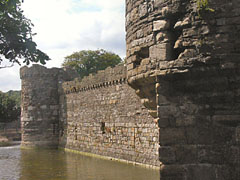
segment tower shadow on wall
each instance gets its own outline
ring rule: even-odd
[[[68,127],[70,125],[68,125],[67,108],[68,110],[67,103],[67,94],[70,92],[66,92],[66,90],[65,86],[68,86],[69,82],[75,79],[75,78],[79,78],[79,74],[75,71],[71,69],[61,69],[61,72],[59,73],[58,80],[58,87],[59,105],[59,117],[58,132],[59,140],[58,138],[59,144],[59,148],[63,149],[67,148]],[[71,89],[71,91],[76,91],[76,87],[75,89]]]
[[[208,169],[209,172],[203,176],[212,179],[216,179],[215,171],[221,174],[227,174],[234,179],[238,179],[239,175],[239,127],[240,123],[239,118],[239,110],[240,106],[239,96],[235,93],[239,88],[239,84],[237,80],[240,76],[234,70],[216,71],[205,71],[204,74],[195,70],[185,74],[167,78],[161,78],[159,81],[162,87],[158,90],[166,99],[168,106],[159,105],[160,117],[159,127],[161,128],[160,141],[160,159],[165,165],[161,172],[162,178],[173,176],[176,171],[175,167],[172,163],[185,164],[185,168],[177,175],[183,177],[188,176],[194,179],[198,179]],[[175,152],[174,158],[170,157],[165,151],[171,144],[171,150]],[[199,172],[194,172],[194,168],[197,168]],[[231,78],[226,78],[226,75],[231,75]],[[198,164],[194,167],[190,164]],[[206,163],[210,164],[207,168]]]

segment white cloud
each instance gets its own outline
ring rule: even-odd
[[[122,9],[124,2],[121,0],[115,0],[116,2],[112,3],[112,0],[50,0],[25,0],[25,4],[24,8],[26,15],[30,17],[35,25],[34,31],[39,34],[35,38],[40,48],[49,54],[53,61],[48,63],[49,66],[59,66],[64,57],[72,53],[71,50],[94,49],[102,48],[113,51],[120,54],[123,57],[125,53],[125,45],[124,38],[125,40],[124,25],[124,9]],[[56,55],[51,53],[52,49],[58,50],[62,57],[61,59],[54,59],[60,54]],[[120,47],[111,46],[110,40],[113,45],[120,44]],[[120,43],[116,43],[116,41],[120,41]]]
[[[13,66],[15,67],[0,69],[0,91],[7,92],[5,91],[14,90],[19,90],[20,88],[19,70],[19,66],[17,65]]]
[[[34,26],[33,31],[37,33],[33,40],[38,44],[38,48],[47,53],[52,60],[47,63],[47,67],[60,67],[63,61],[65,56],[69,55],[74,52],[85,49],[97,49],[102,48],[116,53],[125,58],[125,44],[124,5],[125,1],[121,0],[25,0],[22,6],[25,15],[33,22]],[[17,71],[15,74],[11,75],[12,81],[0,83],[0,90],[16,86],[19,88],[19,83],[12,83],[10,82],[20,81],[19,76]],[[1,70],[0,82],[7,70]],[[13,80],[14,78],[18,78],[19,79]]]

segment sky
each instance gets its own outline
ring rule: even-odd
[[[104,49],[115,53],[124,59],[125,55],[125,0],[24,0],[22,7],[25,16],[30,19],[34,25],[33,32],[38,34],[32,39],[37,43],[39,49],[50,56],[51,60],[47,62],[46,66],[50,68],[53,67],[60,67],[65,57],[75,52],[82,50],[91,50]],[[0,91],[5,92],[11,90],[20,90],[21,84],[19,73],[20,65],[16,65],[10,68],[0,69]]]

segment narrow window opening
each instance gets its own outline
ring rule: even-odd
[[[75,126],[74,133],[75,140],[78,140],[77,135],[77,126]]]
[[[52,125],[52,132],[54,136],[56,133],[56,124],[54,122]]]
[[[102,134],[105,134],[105,122],[101,122],[101,128]]]

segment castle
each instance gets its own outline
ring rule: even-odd
[[[239,67],[240,53],[240,4],[238,0],[126,0],[126,35],[127,51],[126,66],[121,65],[101,71],[97,75],[87,77],[81,81],[75,78],[74,72],[62,69],[47,69],[38,65],[29,68],[25,67],[21,69],[22,89],[22,126],[23,130],[22,139],[22,146],[31,146],[62,147],[143,164],[160,168],[161,180],[237,180],[240,176],[240,75]]]
[[[72,79],[76,76],[73,71],[55,68],[49,69],[39,65],[33,65],[31,68],[25,67],[21,68],[22,90],[22,147],[43,147],[47,148],[52,147],[54,148],[59,147],[72,150],[104,156],[127,161],[137,164],[143,164],[154,167],[159,167],[160,163],[158,159],[158,155],[159,137],[158,128],[153,118],[149,115],[147,110],[141,103],[140,98],[136,95],[134,90],[127,84],[126,77],[126,67],[120,64],[114,68],[108,68],[104,71],[100,71],[94,76],[91,75],[80,80],[76,78],[72,81],[67,81]]]

